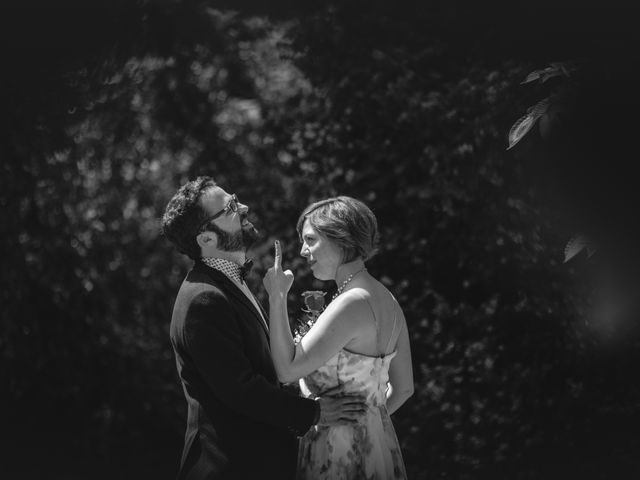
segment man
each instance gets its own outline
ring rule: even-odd
[[[170,335],[179,374],[188,406],[187,430],[178,478],[191,480],[212,479],[293,478],[295,474],[296,435],[302,435],[314,424],[332,424],[355,420],[363,406],[352,397],[324,397],[316,401],[295,396],[280,387],[270,356],[267,315],[248,288],[243,279],[247,248],[258,238],[258,232],[247,219],[248,208],[216,184],[212,177],[200,177],[181,187],[169,203],[163,217],[163,232],[181,252],[196,262],[180,287],[175,303],[170,330]]]

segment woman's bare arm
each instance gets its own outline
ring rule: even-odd
[[[401,313],[401,330],[396,347],[397,352],[396,356],[392,359],[389,370],[389,382],[390,386],[387,392],[387,409],[390,414],[393,413],[404,404],[406,400],[412,396],[414,392],[414,385],[410,345],[408,331],[405,318]]]

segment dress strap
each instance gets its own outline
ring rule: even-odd
[[[374,321],[374,323],[376,331],[376,347],[378,346],[379,342],[379,326],[375,312],[370,302],[366,296],[362,295],[362,297],[370,308]]]
[[[397,313],[397,309],[398,303],[394,296],[391,294],[394,304],[394,320],[392,328],[391,334],[386,347],[383,352],[384,357],[389,354],[389,348],[395,340],[399,337],[400,331],[398,331],[396,337]],[[379,338],[380,334],[379,331],[380,329],[378,320],[372,305],[366,296],[362,295],[362,297],[366,302],[370,309],[375,323],[376,333],[376,345],[379,345]]]

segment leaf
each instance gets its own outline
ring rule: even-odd
[[[528,74],[528,76],[521,83],[522,85],[530,83],[540,79],[540,83],[544,83],[551,78],[561,76],[570,77],[572,72],[576,70],[574,63],[570,62],[555,62],[543,69],[536,70]]]
[[[537,118],[530,114],[527,114],[517,120],[511,128],[508,134],[509,145],[506,150],[508,150],[514,147],[531,129],[536,122]]]
[[[552,78],[564,75],[564,72],[561,70],[554,71],[548,70],[544,72],[544,73],[541,77],[541,83],[544,83],[551,78]]]
[[[528,76],[521,83],[521,85],[531,83],[539,79],[541,75],[541,70],[537,70],[528,74]]]
[[[506,150],[508,150],[514,147],[531,129],[542,115],[546,113],[550,105],[549,98],[547,97],[528,109],[527,114],[517,120],[511,128],[508,135],[509,145]]]
[[[578,68],[576,62],[572,61],[568,61],[566,62],[556,62],[549,64],[554,68],[558,69],[561,74],[569,78]]]
[[[595,252],[595,249],[592,244],[585,236],[581,235],[576,235],[571,238],[565,247],[564,252],[564,263],[566,263],[570,260],[578,255],[585,250],[587,254],[587,258],[591,258]]]
[[[545,113],[546,113],[550,105],[549,96],[528,109],[528,113],[536,117],[535,120]]]

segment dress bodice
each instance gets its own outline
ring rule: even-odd
[[[303,394],[307,397],[312,397],[320,396],[326,390],[346,383],[345,393],[359,393],[365,395],[367,404],[374,406],[385,405],[389,378],[389,364],[396,354],[396,351],[386,355],[378,356],[371,356],[357,353],[342,349],[322,366],[315,371],[300,380],[300,387]]]

